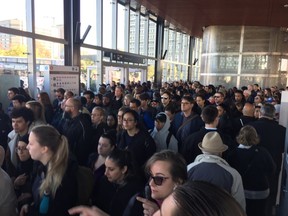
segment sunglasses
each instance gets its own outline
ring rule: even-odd
[[[154,185],[161,186],[163,184],[164,180],[169,179],[169,177],[157,176],[150,176],[149,182],[150,182],[152,178],[154,180],[152,181],[156,184]]]

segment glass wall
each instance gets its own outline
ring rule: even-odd
[[[283,56],[287,56],[288,45],[285,41],[286,33],[281,31],[279,28],[241,26],[211,26],[206,28],[205,29],[203,39],[203,48],[201,70],[201,81],[205,84],[215,83],[217,85],[221,84],[230,87],[236,86],[238,88],[244,85],[257,83],[263,88],[274,85],[281,87],[285,87],[287,82],[286,73],[287,75],[287,65],[281,68],[279,62],[282,62]],[[217,75],[216,79],[212,78]]]
[[[28,72],[34,77],[44,77],[38,66],[44,64],[65,65],[64,60],[71,62],[80,62],[78,54],[80,48],[81,62],[81,82],[96,92],[98,85],[103,81],[103,62],[110,67],[117,63],[116,67],[131,68],[141,70],[141,77],[154,82],[156,55],[156,41],[157,17],[153,15],[136,1],[107,0],[90,0],[80,1],[80,7],[74,8],[72,3],[71,8],[76,16],[80,13],[80,20],[73,21],[66,19],[68,23],[64,23],[64,13],[70,10],[63,6],[71,2],[58,0],[45,1],[41,0],[8,0],[1,6],[0,21],[0,74],[19,74],[25,81],[25,86],[28,86]],[[169,74],[169,80],[178,79],[187,79],[189,42],[189,36],[173,28],[166,20],[164,53],[167,49],[165,60],[163,59],[163,75],[166,81]],[[84,41],[80,43],[74,39],[75,33],[70,28],[74,29],[77,21],[81,40],[89,24],[91,28]],[[121,69],[121,73],[126,73],[127,77],[121,74],[122,80],[129,79],[127,71]],[[68,37],[63,34],[68,31],[72,34]]]
[[[81,2],[80,13],[81,24],[80,29],[80,37],[81,39],[89,24],[91,27],[91,28],[84,42],[87,44],[96,45],[101,45],[101,43],[97,43],[97,38],[99,35],[97,31],[97,24],[96,19],[98,11],[96,8],[97,8],[97,1],[93,0],[86,0]]]

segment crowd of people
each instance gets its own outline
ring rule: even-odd
[[[45,91],[33,98],[20,88],[14,87],[8,89],[7,96],[10,101],[8,108],[0,111],[0,215],[37,216],[35,215],[60,216],[79,214],[88,216],[183,215],[205,215],[209,216],[226,215],[270,216],[275,215],[275,207],[285,141],[286,128],[278,124],[282,89],[275,87],[261,89],[258,84],[228,89],[223,86],[203,85],[199,82],[190,82],[176,81],[172,83],[164,82],[160,88],[153,87],[150,82],[122,84],[113,82],[109,85],[101,84],[97,94],[89,90],[82,91],[82,96],[75,97],[73,92],[57,88],[53,102]]]

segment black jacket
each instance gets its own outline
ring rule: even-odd
[[[127,149],[131,152],[135,162],[138,167],[142,167],[145,163],[156,151],[156,146],[154,141],[150,134],[144,130],[139,130],[139,132],[132,137],[131,138],[128,134],[126,130],[121,134],[120,141],[117,145],[118,148],[123,149]]]
[[[84,167],[87,163],[87,160],[89,155],[92,151],[92,126],[90,117],[88,117],[89,115],[80,113],[77,117],[67,120],[64,121],[62,129],[62,134],[66,136],[68,140],[70,152],[77,158],[79,165],[83,165]]]
[[[138,178],[133,177],[128,179],[125,183],[121,185],[109,182],[106,176],[103,176],[97,187],[93,197],[93,204],[94,204],[101,209],[107,213],[111,216],[122,216],[125,209],[131,197],[143,189],[144,185],[141,180],[136,179]]]

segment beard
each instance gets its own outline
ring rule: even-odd
[[[65,120],[66,119],[72,119],[71,112],[69,112],[65,111],[63,116]]]

